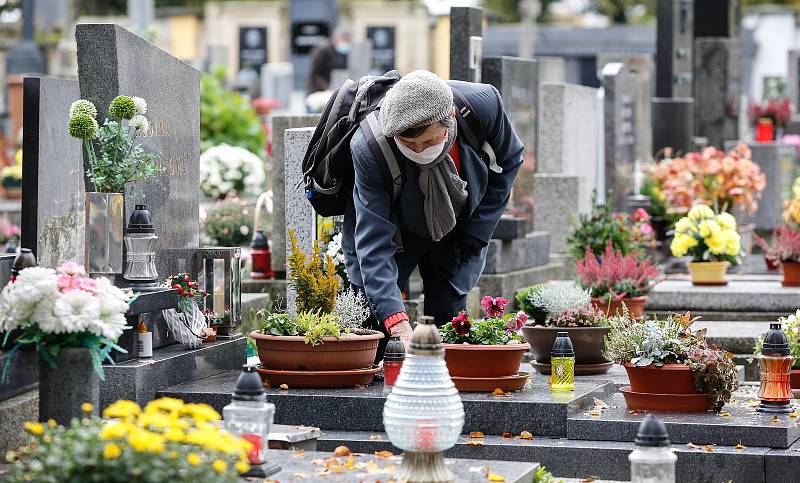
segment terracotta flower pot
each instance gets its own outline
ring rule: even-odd
[[[456,377],[485,378],[513,376],[518,373],[523,354],[531,347],[526,343],[519,344],[494,345],[460,344],[443,344],[445,351],[445,361],[451,376]]]
[[[790,371],[790,384],[792,389],[800,389],[800,370],[794,370],[794,369]]]
[[[638,393],[661,394],[694,394],[701,393],[694,387],[694,377],[689,366],[681,364],[666,364],[660,367],[653,365],[638,367],[627,361],[624,365],[629,378],[631,390]]]
[[[782,262],[783,272],[783,276],[782,285],[785,287],[800,287],[800,263],[794,262]]]
[[[764,257],[764,258],[767,269],[771,271],[775,271],[779,269],[781,265],[777,263],[767,256]]]
[[[526,341],[531,345],[531,352],[536,362],[549,365],[553,346],[558,332],[563,331],[568,332],[575,351],[576,365],[597,364],[608,362],[603,356],[604,339],[611,328],[605,327],[550,327],[534,325],[527,325],[522,328]]]
[[[295,371],[327,371],[361,369],[370,367],[373,363],[377,352],[379,340],[385,336],[381,332],[374,331],[367,335],[349,335],[343,336],[338,339],[331,337],[323,339],[324,343],[316,346],[305,344],[303,336],[275,336],[262,334],[254,330],[250,335],[255,341],[261,364],[264,369]]]
[[[617,300],[610,300],[603,298],[592,298],[592,303],[597,309],[603,311],[608,317],[623,312],[623,304],[626,306],[630,315],[637,319],[642,319],[644,315],[646,301],[648,297],[646,296],[639,296],[641,297],[628,298],[628,297]]]
[[[728,284],[726,276],[726,272],[731,263],[724,261],[722,262],[689,262],[688,267],[693,285],[700,286],[723,286]]]

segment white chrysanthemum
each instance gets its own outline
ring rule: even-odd
[[[122,335],[123,331],[127,327],[127,320],[123,314],[116,313],[115,313],[101,317],[89,325],[89,330],[97,335],[103,336],[113,340],[117,340]]]
[[[131,126],[140,131],[139,135],[146,135],[149,129],[149,122],[147,118],[141,114],[137,114],[131,119],[130,124]]]
[[[55,298],[59,294],[56,271],[49,268],[33,267],[22,270],[19,274],[13,287],[13,297],[15,306],[19,309],[21,317],[26,317],[32,314],[36,304],[45,298]]]
[[[81,332],[85,330],[99,318],[100,309],[100,305],[97,299],[88,292],[74,290],[64,293],[56,300],[53,310],[54,314],[59,318],[64,332]]]
[[[215,197],[234,194],[234,190],[241,196],[256,196],[261,193],[266,179],[263,160],[258,156],[243,148],[221,144],[210,148],[203,152],[200,158],[200,183],[202,191],[209,196]]]
[[[143,98],[139,97],[131,97],[134,102],[137,114],[143,115],[146,114],[147,108],[147,104],[145,100]]]
[[[72,331],[66,329],[60,317],[55,312],[56,298],[46,298],[37,304],[30,319],[34,323],[45,333],[63,333]]]

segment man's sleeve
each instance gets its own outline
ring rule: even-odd
[[[373,313],[379,321],[385,321],[395,314],[404,313],[405,309],[400,290],[397,284],[398,270],[394,256],[397,249],[393,239],[397,228],[390,219],[391,201],[381,177],[381,170],[365,156],[358,143],[352,141],[351,146],[355,175],[353,197],[356,216],[355,239],[355,248],[362,275],[366,295]]]
[[[481,118],[481,124],[486,130],[486,139],[494,151],[498,164],[503,171],[499,174],[489,169],[487,189],[484,196],[470,219],[460,222],[458,227],[468,234],[486,243],[490,240],[498,222],[509,201],[511,189],[522,162],[523,144],[514,131],[504,109],[500,95],[496,88],[492,87],[476,93],[476,99],[472,100],[473,106]]]

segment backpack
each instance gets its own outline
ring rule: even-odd
[[[325,217],[344,215],[348,197],[352,196],[354,173],[350,142],[357,129],[361,127],[367,139],[370,150],[377,159],[382,161],[382,171],[387,193],[391,194],[392,203],[396,202],[404,181],[401,169],[389,139],[383,135],[377,116],[381,101],[388,90],[401,79],[398,71],[394,70],[380,76],[364,76],[356,82],[349,79],[332,95],[323,112],[302,162],[303,178],[296,188],[304,183],[306,196],[318,214]],[[473,108],[463,95],[453,88],[454,102],[457,108],[456,119],[459,133],[470,147],[476,150],[493,170],[497,169],[494,153],[486,140],[482,128]]]

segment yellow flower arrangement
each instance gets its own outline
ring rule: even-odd
[[[741,250],[741,241],[737,229],[736,219],[728,213],[716,214],[711,208],[706,205],[699,204],[694,206],[685,217],[681,218],[676,224],[675,235],[671,245],[672,255],[679,257],[691,255],[695,262],[712,261],[728,261],[733,264],[738,264]]]

